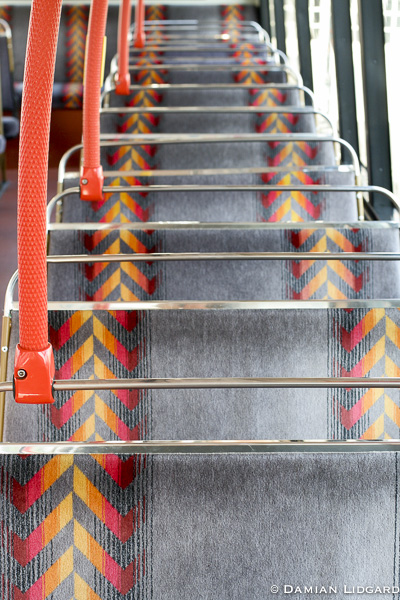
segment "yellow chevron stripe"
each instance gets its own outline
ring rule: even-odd
[[[332,282],[328,280],[328,298],[326,299],[344,300],[348,299],[346,295],[337,288]]]
[[[90,481],[79,468],[75,466],[74,469],[74,492],[85,504],[89,509],[92,512],[104,523],[105,503],[105,498],[99,491]]]
[[[385,396],[385,414],[394,422],[397,427],[400,427],[400,409],[386,393]]]
[[[397,326],[395,324],[389,317],[386,317],[386,334],[387,336],[396,347],[400,349],[400,328]]]
[[[100,573],[105,574],[103,560],[104,550],[98,542],[74,519],[74,533],[75,545]]]
[[[72,365],[71,370],[71,376],[75,375],[83,366],[93,355],[94,351],[93,344],[93,336],[91,335],[77,350],[72,356],[70,360]]]
[[[367,430],[361,437],[361,439],[371,440],[372,439],[377,439],[381,437],[383,435],[384,431],[384,414],[382,414]]]
[[[139,301],[139,298],[135,295],[133,293],[125,284],[121,283],[121,300],[126,301]]]
[[[96,395],[95,404],[95,408],[96,414],[107,426],[114,434],[118,435],[118,419],[116,415],[107,404],[103,402],[103,401],[100,397]]]
[[[101,600],[100,596],[97,595],[89,586],[79,575],[75,573],[74,584],[74,590],[75,600]]]
[[[385,336],[382,337],[371,349],[364,357],[362,360],[362,367],[363,375],[366,375],[385,355]]]
[[[97,378],[104,379],[115,379],[116,377],[100,359],[97,355],[94,358],[94,369],[95,375]]]

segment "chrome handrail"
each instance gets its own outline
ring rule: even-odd
[[[400,211],[400,201],[393,192],[378,186],[336,185],[313,184],[311,185],[300,184],[284,185],[277,185],[266,184],[262,185],[157,185],[117,186],[106,186],[102,189],[104,193],[138,193],[143,192],[147,193],[188,192],[260,192],[268,193],[273,192],[286,192],[297,191],[317,193],[322,192],[328,193],[353,192],[358,195],[362,193],[378,193],[388,197],[393,205]],[[68,188],[59,193],[50,200],[47,207],[47,220],[50,224],[53,209],[57,203],[69,196],[80,193],[80,188],[79,187]]]

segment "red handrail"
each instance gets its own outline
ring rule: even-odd
[[[46,216],[49,138],[54,72],[62,0],[33,0],[30,19],[26,55],[21,116],[18,185],[18,253],[19,275],[19,341],[15,357],[15,397],[17,402],[40,403],[53,402],[52,383],[54,376],[54,362],[52,348],[48,340],[46,238]]]
[[[122,0],[119,12],[118,35],[118,72],[115,78],[115,90],[118,95],[129,95],[131,80],[129,70],[129,32],[131,21],[131,0]]]
[[[146,39],[145,34],[144,26],[145,16],[145,11],[144,0],[137,0],[136,10],[135,17],[134,45],[137,48],[144,48]]]
[[[97,201],[101,200],[104,181],[103,171],[100,160],[100,95],[104,39],[106,26],[108,4],[108,0],[93,0],[91,5],[86,46],[86,65],[84,79],[83,114],[83,164],[80,177],[81,200]]]

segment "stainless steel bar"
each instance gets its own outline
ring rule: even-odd
[[[348,149],[349,152],[352,157],[356,176],[360,175],[358,156],[347,141],[335,136],[327,136],[319,134],[308,134],[304,133],[294,134],[268,134],[247,134],[138,134],[101,134],[100,139],[100,147],[117,147],[129,145],[144,145],[157,144],[155,145],[178,143],[221,143],[258,142],[262,141],[271,142],[277,141],[282,143],[303,141],[310,142],[326,142],[337,143]],[[71,148],[62,156],[59,166],[59,183],[62,183],[67,164],[72,155],[83,150],[83,144],[77,144]],[[192,169],[190,172],[200,174],[199,170]],[[273,167],[273,171],[279,170],[279,167]],[[311,168],[309,165],[305,168]]]
[[[100,109],[100,115],[113,114],[121,115],[122,114],[169,114],[173,113],[182,114],[199,114],[203,113],[224,114],[283,114],[314,115],[318,115],[325,119],[331,129],[333,135],[336,135],[336,130],[330,118],[322,111],[312,107],[296,106],[279,106],[275,107],[257,106],[206,106],[181,106],[135,107],[109,107]]]
[[[204,261],[249,260],[295,260],[327,261],[338,260],[375,261],[400,261],[400,253],[384,252],[344,252],[340,253],[320,252],[217,252],[210,253],[201,252],[178,252],[174,253],[125,254],[69,255],[48,255],[47,264],[98,263],[148,262]]]
[[[160,185],[138,186],[105,186],[103,189],[104,193],[109,193],[144,192],[148,193],[153,192],[157,193],[170,192],[214,192],[218,191],[227,192],[261,192],[268,193],[276,191],[284,193],[285,192],[297,191],[317,193],[321,192],[328,193],[334,193],[353,192],[357,194],[365,192],[372,193],[379,193],[389,198],[393,205],[400,211],[400,200],[391,192],[385,189],[374,186],[361,186],[351,185],[347,186],[311,185],[272,185],[267,184],[250,186],[200,185],[176,186]],[[64,190],[51,199],[47,208],[47,215],[48,223],[50,223],[53,209],[55,205],[61,200],[71,195],[79,194],[79,188],[75,187]]]
[[[200,71],[220,71],[239,72],[243,71],[248,72],[285,71],[294,73],[293,69],[285,65],[268,64],[260,65],[259,63],[239,65],[241,64],[231,65],[199,64],[197,63],[169,63],[159,64],[147,63],[149,64],[137,65],[129,64],[129,71],[143,71],[150,70],[155,71],[160,70],[177,71],[181,70]]]
[[[341,309],[400,309],[400,299],[394,300],[348,300],[344,301],[324,300],[282,300],[260,301],[125,301],[48,301],[48,311],[150,311],[154,310],[159,311],[205,310],[209,311],[264,310],[318,310]],[[18,302],[5,302],[5,315],[10,316],[12,312],[19,310]]]
[[[164,52],[173,53],[177,52],[179,53],[183,52],[188,53],[209,53],[222,52],[226,54],[232,53],[244,52],[240,47],[233,47],[229,45],[217,44],[219,45],[206,45],[198,47],[194,47],[191,45],[186,46],[182,45],[172,46],[165,45],[153,46],[146,46],[145,49],[139,49],[132,46],[129,51],[131,56],[138,54],[143,55],[144,52]],[[264,53],[272,50],[263,43],[256,44],[252,43],[252,48],[246,49],[253,54]]]
[[[227,43],[233,38],[235,43],[244,43],[259,39],[259,35],[255,32],[242,34],[239,32],[228,32],[205,35],[197,34],[197,32],[193,32],[193,34],[187,33],[183,36],[171,34],[163,34],[162,41],[171,41],[174,43],[181,41],[188,42],[200,40],[213,40]],[[149,33],[146,37],[148,44],[159,40],[159,35],[151,36]]]
[[[217,106],[206,105],[202,106],[174,106],[140,107],[119,107],[101,108],[100,114],[133,114],[152,113],[156,114],[173,113],[186,113],[190,114],[195,113],[239,113],[288,114],[318,114],[323,116],[328,120],[329,118],[321,111],[312,107],[296,106],[289,106],[291,105],[270,107],[271,106]]]
[[[0,443],[0,455],[31,455],[40,454],[44,455],[79,454],[119,454],[123,455],[142,454],[156,455],[167,454],[227,454],[284,453],[347,453],[396,452],[400,451],[400,440],[394,439],[386,439],[384,440],[241,440],[174,440],[122,442],[118,441],[98,442],[42,442],[22,443],[10,442]]]
[[[103,172],[105,178],[114,178],[119,177],[123,178],[136,177],[151,178],[183,176],[189,178],[193,176],[204,175],[220,175],[247,174],[282,173],[289,173],[294,171],[293,166],[276,166],[270,167],[226,168],[212,169],[176,169],[134,170],[111,171],[105,170]],[[312,173],[318,171],[341,173],[349,173],[354,172],[353,166],[349,164],[336,166],[334,165],[300,165],[295,167],[295,171],[300,171],[306,173]],[[69,171],[64,174],[63,180],[60,175],[59,184],[69,180],[75,180],[79,179],[79,171]],[[62,175],[61,169],[60,174]]]
[[[266,230],[302,230],[339,229],[343,230],[360,229],[400,229],[400,222],[394,221],[359,221],[351,223],[335,222],[267,222],[209,222],[179,221],[159,222],[150,221],[146,222],[135,222],[119,223],[113,222],[109,223],[103,222],[74,222],[48,223],[47,231],[107,231],[120,230],[135,231],[188,230],[239,230],[243,231]]]
[[[100,379],[85,379],[55,380],[53,384],[54,391],[90,391],[122,389],[126,390],[139,389],[171,389],[175,390],[182,389],[347,389],[351,388],[358,389],[400,389],[400,377],[360,378],[351,377],[335,378],[282,378],[260,377],[226,377],[224,378],[155,378],[113,379],[108,380]],[[13,382],[2,382],[0,386],[0,392],[8,392],[13,391]]]
[[[214,84],[153,84],[141,86],[142,85],[131,85],[129,90],[133,91],[154,90],[158,91],[169,90],[188,90],[227,89],[255,89],[260,90],[269,89],[277,89],[281,90],[294,89],[301,91],[310,98],[310,103],[314,105],[314,93],[304,86],[289,83],[275,84],[273,83],[257,84],[256,89],[253,84],[216,83]],[[111,81],[106,82],[105,88],[101,95],[101,103],[103,103],[106,95],[115,90],[115,84]]]

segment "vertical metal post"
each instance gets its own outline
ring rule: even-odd
[[[266,30],[269,35],[271,35],[271,28],[270,11],[269,0],[260,0],[260,23],[262,27]]]
[[[355,91],[354,70],[352,48],[352,40],[350,6],[350,0],[333,0],[331,3],[333,32],[338,100],[340,136],[350,143],[359,155],[359,147]]]
[[[296,0],[296,15],[297,33],[299,53],[300,71],[304,81],[304,85],[313,90],[313,76],[312,69],[311,46],[311,39],[309,19],[309,0]],[[310,103],[309,97],[308,100],[307,103]]]
[[[286,55],[286,34],[285,30],[284,9],[284,0],[274,0],[275,27],[276,31],[277,45],[278,49],[282,50]]]
[[[390,141],[389,130],[384,43],[384,26],[382,0],[359,0],[360,35],[366,121],[367,147],[369,182],[373,185],[382,186],[391,190],[392,186]],[[391,217],[391,210],[385,202],[375,194],[372,200],[375,210],[381,218]]]

